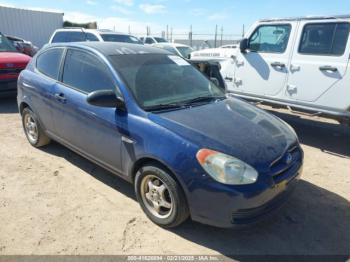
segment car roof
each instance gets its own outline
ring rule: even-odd
[[[190,47],[190,46],[178,43],[171,43],[168,42],[164,43],[157,43],[153,45],[156,46],[165,46],[180,47]]]
[[[79,28],[73,27],[75,28],[65,28],[57,29],[56,32],[86,32],[102,34],[113,34],[124,35],[128,35],[130,34],[120,32],[116,32],[111,30],[105,29],[91,29]]]
[[[270,22],[289,21],[293,21],[312,20],[323,20],[342,19],[350,19],[350,15],[336,15],[332,16],[313,16],[295,17],[284,18],[280,18],[262,19],[258,21],[260,22]]]
[[[143,45],[126,43],[112,42],[98,42],[92,41],[90,42],[77,42],[59,43],[49,44],[45,46],[45,49],[52,47],[72,47],[86,49],[92,49],[106,56],[115,55],[139,54],[172,54],[165,50],[158,48]]]

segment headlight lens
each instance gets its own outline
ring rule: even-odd
[[[255,183],[258,177],[257,171],[252,167],[240,160],[234,157],[215,151],[207,149],[200,149],[196,155],[197,159],[206,172],[213,178],[217,181],[224,184],[237,185],[242,185]]]

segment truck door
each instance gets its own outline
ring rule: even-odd
[[[319,21],[301,21],[294,51],[290,67],[290,73],[286,89],[286,96],[292,99],[311,102],[316,100],[339,81],[341,81],[345,74],[348,66],[349,56],[349,52],[350,46],[348,42],[350,26],[350,22],[343,22],[338,20],[330,21],[321,20]]]
[[[287,79],[288,67],[292,50],[297,23],[298,22],[290,22],[261,24],[256,27],[249,37],[248,40],[249,51],[245,53],[239,52],[236,59],[234,82],[234,91],[248,94],[264,96],[273,96],[282,91]]]

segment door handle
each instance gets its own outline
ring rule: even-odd
[[[56,93],[54,96],[56,99],[57,100],[61,102],[66,102],[66,99],[63,93]]]
[[[335,67],[326,65],[327,66],[321,66],[320,65],[319,70],[324,71],[338,72],[337,71],[339,70]]]
[[[285,68],[285,64],[280,62],[272,62],[271,65],[273,67]]]

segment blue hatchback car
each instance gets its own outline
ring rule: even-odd
[[[283,204],[301,176],[303,153],[295,133],[290,126],[278,118],[243,101],[228,96],[185,60],[163,50],[145,46],[113,43],[85,42],[48,45],[39,52],[21,74],[18,83],[18,103],[23,122],[24,131],[30,144],[36,147],[44,146],[53,139],[115,174],[134,184],[136,195],[142,209],[153,222],[164,227],[175,227],[190,217],[195,221],[220,227],[227,227],[254,222]]]

